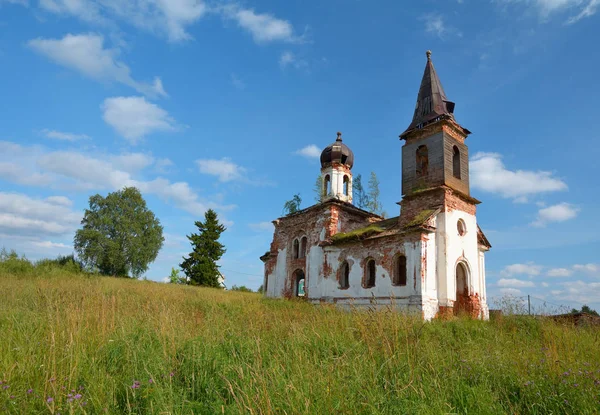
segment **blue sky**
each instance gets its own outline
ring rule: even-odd
[[[488,294],[532,295],[559,304],[587,303],[600,309],[600,277],[597,167],[600,151],[598,130],[600,49],[599,0],[508,0],[340,1],[270,1],[136,0],[0,0],[0,244],[35,258],[71,253],[72,240],[90,196],[135,184],[165,227],[165,245],[146,277],[161,281],[190,249],[185,236],[208,207],[216,209],[229,228],[222,238],[228,250],[221,263],[228,283],[258,288],[262,281],[262,264],[257,258],[267,250],[273,233],[270,221],[281,215],[284,202],[300,192],[304,208],[314,203],[313,184],[319,172],[318,154],[340,132],[355,154],[354,174],[378,174],[384,208],[390,216],[399,214],[401,144],[397,135],[409,126],[428,48],[449,99],[456,102],[455,118],[474,133],[467,140],[470,149],[472,194],[483,202],[478,209],[478,220],[494,247],[487,256]]]

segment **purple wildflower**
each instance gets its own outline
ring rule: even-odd
[[[84,388],[81,384],[78,389],[80,390],[84,390]]]
[[[172,371],[169,376],[172,377],[174,376],[174,374]]]
[[[1,388],[4,390],[8,389],[9,387],[9,385],[5,385]]]
[[[28,389],[27,392],[27,394],[30,394],[34,392],[34,390],[32,389]]]
[[[47,403],[51,403],[55,400],[51,397],[48,397],[46,400]]]
[[[12,395],[8,398],[13,399],[15,399],[15,397],[16,396]]]
[[[154,382],[152,378],[149,379],[149,384],[153,384]]]
[[[70,403],[73,402],[73,398],[69,398],[66,400]]]
[[[133,389],[139,389],[140,387],[140,382],[138,381],[134,381],[133,385],[130,387]]]
[[[78,400],[82,398],[82,395],[81,394],[77,394],[73,397]]]
[[[576,387],[580,386],[576,383],[572,386]]]

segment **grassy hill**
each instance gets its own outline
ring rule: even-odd
[[[463,320],[424,322],[390,312],[343,312],[327,306],[315,307],[300,301],[265,300],[259,295],[58,272],[18,275],[0,271],[0,413],[19,414],[52,413],[220,414],[334,414],[416,414],[468,413],[477,414],[525,413],[600,413],[600,333],[597,329],[568,327],[524,317],[507,317],[491,322]]]

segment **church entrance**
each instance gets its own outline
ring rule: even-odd
[[[304,297],[305,295],[305,288],[304,290],[305,282],[305,275],[303,271],[299,269],[294,272],[293,276],[294,290],[294,295],[298,297]]]
[[[456,300],[454,304],[454,314],[457,315],[465,312],[470,313],[470,306],[468,284],[468,272],[467,268],[465,264],[459,262],[456,266],[455,275],[456,273]]]

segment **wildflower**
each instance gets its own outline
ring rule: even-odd
[[[174,374],[172,371],[169,376],[172,377],[174,376]]]
[[[152,378],[149,379],[149,384],[153,384],[154,382]]]
[[[34,392],[34,390],[32,389],[28,389],[27,392],[27,394],[30,394]]]
[[[134,381],[133,385],[131,387],[132,389],[136,389],[140,388],[140,382],[138,381]]]
[[[82,390],[84,390],[84,388],[81,384],[78,389],[81,391]]]
[[[576,387],[580,386],[576,383],[572,386]]]
[[[73,397],[78,400],[82,398],[82,395],[81,394],[77,394]]]
[[[55,400],[51,397],[48,397],[46,400],[47,403],[51,403]]]
[[[51,383],[55,381],[56,379],[53,377],[49,379],[49,383],[50,381]]]
[[[5,385],[1,388],[4,390],[8,389],[9,387],[9,385]]]
[[[8,398],[13,399],[15,399],[15,397],[16,396],[12,395]]]

